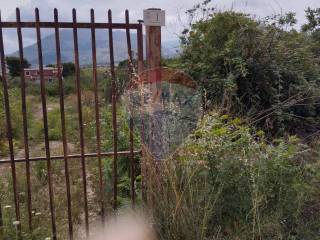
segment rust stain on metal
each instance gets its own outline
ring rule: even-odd
[[[40,80],[41,98],[43,115],[44,133],[45,148],[47,165],[48,178],[49,198],[50,211],[51,215],[52,229],[52,237],[54,240],[57,238],[56,233],[55,211],[52,181],[52,174],[50,154],[49,138],[48,125],[47,109],[46,98],[46,90],[43,71],[43,60],[42,53],[41,36],[41,32],[39,22],[40,22],[39,9],[37,8],[35,9],[36,27],[37,42],[38,50],[38,60],[40,75]]]

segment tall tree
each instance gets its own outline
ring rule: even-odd
[[[71,75],[75,73],[75,64],[71,62],[69,62],[61,64],[63,65],[63,70],[62,75],[65,77]]]
[[[312,9],[310,7],[305,11],[306,13],[307,23],[302,26],[302,30],[305,31],[312,31],[316,30],[320,28],[320,8]]]
[[[310,36],[313,42],[312,45],[313,52],[317,55],[316,56],[320,57],[320,8],[313,9],[309,8],[305,11],[306,13],[307,22],[302,27],[302,31],[306,33]]]
[[[182,38],[182,46],[183,52],[181,57],[182,65],[187,72],[197,81],[205,93],[204,102],[209,109],[218,106],[231,113],[244,115],[272,134],[297,133],[305,134],[306,128],[313,132],[320,114],[318,103],[320,94],[319,90],[320,68],[318,60],[313,51],[309,35],[297,31],[291,28],[296,21],[293,13],[280,16],[274,16],[261,20],[256,20],[248,15],[231,11],[223,12],[214,12],[211,8],[205,9],[202,4],[189,11],[191,20],[200,15],[200,19],[192,22],[189,28],[184,31]]]
[[[11,77],[15,77],[20,76],[20,67],[21,69],[20,63],[20,59],[17,57],[13,57],[14,56],[10,57],[6,57],[6,63],[8,67],[9,71]],[[31,66],[27,60],[25,58],[23,61],[23,68],[27,68]]]

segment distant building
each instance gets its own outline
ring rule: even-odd
[[[40,72],[39,68],[27,68],[25,69],[24,70],[25,81],[30,81],[36,83],[40,83]],[[58,79],[58,68],[52,67],[44,67],[43,70],[44,81],[51,82]],[[62,69],[61,67],[61,71],[62,73]]]

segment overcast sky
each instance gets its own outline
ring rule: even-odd
[[[176,40],[178,35],[183,28],[183,24],[186,23],[186,19],[185,11],[203,0],[0,0],[0,7],[3,20],[11,21],[15,21],[15,8],[20,7],[23,21],[34,20],[34,8],[37,7],[40,9],[40,19],[50,21],[53,19],[53,8],[58,8],[60,19],[67,21],[71,21],[71,9],[76,7],[79,21],[89,21],[90,8],[95,9],[97,21],[106,21],[106,10],[110,8],[113,12],[114,22],[123,22],[125,9],[130,9],[131,22],[135,22],[139,19],[142,19],[142,15],[143,9],[153,7],[161,8],[166,10],[166,26],[163,30],[163,40]],[[278,13],[291,11],[296,12],[299,26],[304,22],[304,10],[308,7],[315,8],[320,6],[320,0],[212,0],[212,5],[218,9],[223,10],[233,9],[252,14],[258,17],[263,17]],[[17,48],[16,32],[6,30],[4,33],[5,37],[5,45],[6,53],[14,52]],[[24,44],[29,45],[35,40],[25,32],[24,37]]]

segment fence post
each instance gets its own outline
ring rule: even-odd
[[[165,130],[165,119],[162,102],[161,98],[162,94],[160,82],[161,82],[161,73],[160,69],[161,65],[161,26],[164,26],[165,20],[165,13],[162,9],[150,8],[144,11],[144,23],[146,27],[146,49],[147,55],[148,77],[148,81],[150,84],[150,111],[149,134],[149,150],[155,160],[159,160],[164,159],[166,154],[168,151],[168,142],[164,134]]]

